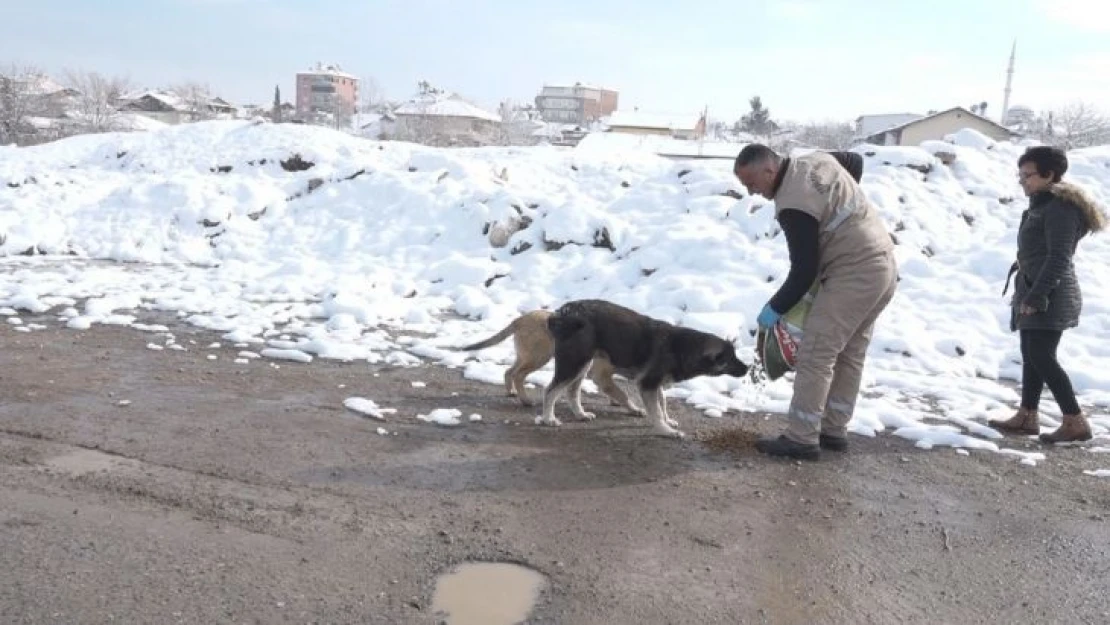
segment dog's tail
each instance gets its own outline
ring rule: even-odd
[[[556,314],[553,314],[547,321],[548,329],[556,339],[564,339],[568,338],[585,327],[586,321],[580,317]]]
[[[510,336],[514,334],[520,320],[520,316],[511,322],[499,332],[488,338],[473,344],[452,348],[458,351],[474,351],[491,347],[503,341]]]

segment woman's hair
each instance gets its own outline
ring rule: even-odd
[[[1053,183],[1059,182],[1068,169],[1068,159],[1066,154],[1062,149],[1050,146],[1034,146],[1027,149],[1018,161],[1018,168],[1027,163],[1033,163],[1041,177],[1050,177]]]

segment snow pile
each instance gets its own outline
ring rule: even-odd
[[[446,350],[493,333],[521,312],[586,297],[606,298],[671,322],[697,327],[735,340],[745,361],[751,362],[756,313],[786,276],[787,247],[773,220],[773,205],[747,193],[731,175],[729,161],[672,161],[643,152],[541,148],[436,149],[396,142],[375,142],[312,126],[221,121],[169,127],[145,133],[87,135],[32,148],[0,148],[0,255],[8,256],[0,281],[0,307],[28,313],[55,312],[75,329],[98,323],[133,323],[142,309],[174,313],[188,323],[222,332],[226,340],[253,345],[258,355],[307,363],[320,358],[413,365],[429,360],[460,367],[467,377],[498,384],[513,355],[511,341],[475,354]],[[981,424],[1017,400],[1010,381],[1021,377],[1017,339],[1007,331],[1008,304],[1001,294],[1025,200],[1016,181],[1016,160],[1024,148],[965,131],[915,148],[866,146],[863,185],[896,239],[901,272],[899,292],[874,333],[864,392],[852,430],[868,436],[884,429],[930,446],[998,450],[1001,439]],[[1110,236],[1085,239],[1076,260],[1085,295],[1083,325],[1066,336],[1060,351],[1084,404],[1110,404],[1110,348],[1103,339],[1110,327],[1110,276],[1099,268],[1110,255]],[[713,416],[745,410],[785,410],[791,392],[788,379],[761,387],[746,379],[714,378],[689,381],[670,392]],[[1110,204],[1110,146],[1073,152],[1069,179],[1086,187],[1105,206]],[[427,415],[434,421],[458,421],[461,413]],[[1110,420],[1096,415],[1096,432],[1106,433]],[[541,384],[551,373],[546,367],[530,379]],[[1049,395],[1045,413],[1059,417]]]

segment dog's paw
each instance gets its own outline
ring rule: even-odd
[[[545,419],[542,415],[538,415],[535,419],[535,423],[538,425],[555,426],[561,426],[562,422],[558,418],[553,416],[549,419]]]
[[[642,408],[637,407],[633,406],[628,406],[627,408],[632,415],[636,417],[643,418],[647,416],[646,410]]]
[[[668,438],[681,439],[685,437],[686,434],[672,426],[664,424],[660,424],[653,428],[653,431],[656,435]]]
[[[586,411],[578,415],[581,420],[590,421],[594,420],[596,417],[595,413]]]
[[[677,428],[679,424],[678,421],[673,418],[669,417],[665,418],[665,423],[673,428]]]

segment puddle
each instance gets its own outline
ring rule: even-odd
[[[462,564],[438,579],[431,609],[439,616],[444,617],[446,625],[516,625],[526,619],[531,611],[545,580],[541,573],[516,564],[488,562]]]
[[[51,468],[77,476],[92,473],[106,471],[133,464],[130,460],[93,450],[83,449],[77,451],[48,459],[45,464]]]

